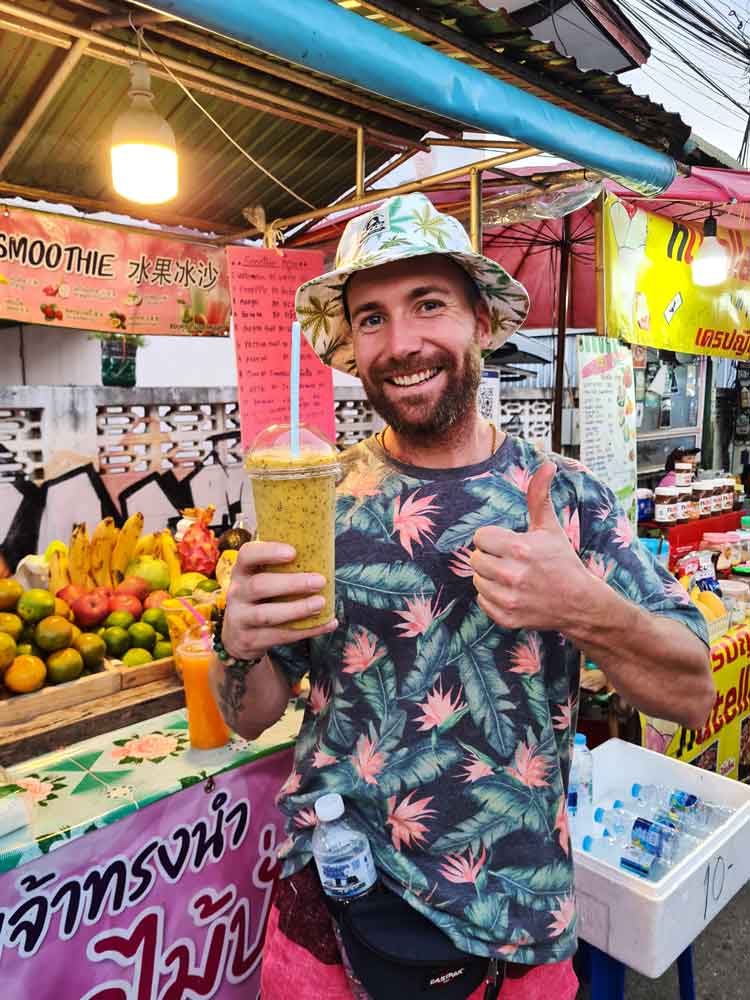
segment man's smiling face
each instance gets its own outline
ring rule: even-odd
[[[436,438],[459,427],[474,410],[481,373],[481,350],[490,342],[489,316],[470,278],[454,260],[438,254],[411,258],[355,273],[346,285],[346,301],[351,322],[355,357],[360,378],[374,408],[396,433],[415,441]]]

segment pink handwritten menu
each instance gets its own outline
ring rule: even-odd
[[[260,431],[269,424],[289,421],[289,381],[291,338],[291,325],[295,318],[294,297],[299,285],[324,271],[324,254],[318,251],[277,251],[243,247],[228,247],[227,252],[237,368],[239,402],[243,448],[249,448]],[[332,370],[322,363],[303,336],[300,371],[300,416],[302,421],[314,425],[335,441],[335,429]]]

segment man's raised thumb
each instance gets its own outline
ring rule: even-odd
[[[529,513],[529,530],[552,530],[560,533],[562,528],[555,512],[550,493],[552,482],[557,471],[556,465],[550,461],[546,461],[535,473],[530,480],[527,495],[527,501]]]

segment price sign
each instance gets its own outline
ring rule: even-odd
[[[244,247],[229,247],[227,252],[238,382],[238,390],[243,448],[249,448],[260,431],[271,423],[289,422],[289,382],[291,339],[291,325],[295,318],[294,297],[299,285],[324,271],[324,255],[318,251],[278,251]],[[300,371],[300,418],[335,440],[335,428],[332,371],[322,362],[303,336]]]

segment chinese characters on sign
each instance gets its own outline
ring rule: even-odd
[[[289,386],[291,326],[295,318],[294,296],[299,284],[324,271],[323,254],[317,251],[277,251],[230,246],[227,250],[237,366],[238,388],[243,447],[250,447],[258,433],[269,424],[289,422]],[[335,441],[332,371],[321,362],[303,336],[300,373],[300,419],[314,426]]]
[[[229,328],[229,298],[224,251],[217,248],[175,240],[147,232],[135,233],[118,227],[86,222],[68,217],[12,208],[8,216],[0,218],[0,317],[22,323],[41,323],[58,327],[106,332],[117,331],[128,334],[226,336]]]

